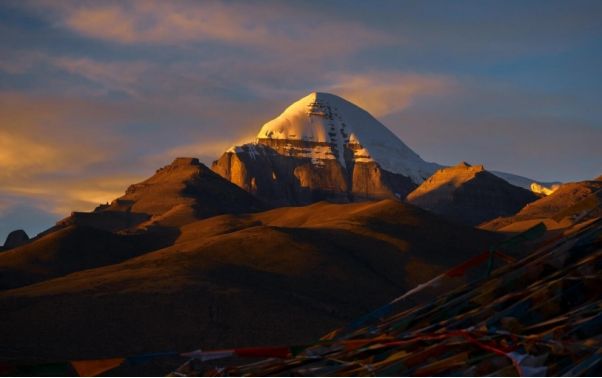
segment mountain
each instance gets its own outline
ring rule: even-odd
[[[0,254],[0,290],[25,286],[78,271],[121,262],[147,252],[171,245],[179,234],[178,230],[162,229],[154,229],[148,232],[133,234],[119,234],[87,226],[69,225],[47,233],[22,246],[14,248]]]
[[[109,231],[121,231],[160,226],[165,227],[176,227],[195,220],[219,214],[251,212],[266,209],[265,205],[250,194],[217,175],[195,158],[177,158],[171,164],[157,170],[153,176],[143,182],[132,185],[127,189],[125,195],[116,199],[110,204],[100,206],[90,213],[76,212],[58,223],[58,228],[73,225],[88,226]]]
[[[388,129],[366,111],[336,95],[314,92],[289,106],[280,116],[262,126],[257,136],[258,143],[274,147],[290,143],[290,147],[284,150],[296,156],[308,155],[317,160],[337,160],[344,168],[355,164],[377,162],[380,167],[390,172],[408,177],[417,184],[429,176],[437,165],[423,160]],[[307,151],[295,150],[294,142],[308,142],[303,146]]]
[[[93,267],[34,284],[0,292],[0,333],[5,344],[12,347],[2,353],[6,356],[35,356],[51,360],[108,357],[166,350],[185,350],[252,345],[294,344],[308,342],[395,297],[400,293],[483,251],[500,238],[495,234],[450,223],[416,207],[393,200],[335,205],[323,202],[304,207],[280,208],[258,213],[219,215],[179,226],[176,239],[136,257],[126,247],[137,243],[125,237],[145,237],[141,235],[110,236],[108,231],[87,229],[85,239],[98,245],[95,252],[80,247],[73,228],[56,231],[54,240],[43,238],[27,245],[32,271],[42,268],[33,261],[34,247],[46,267],[65,265],[64,256],[75,259],[106,254],[107,261],[120,254],[125,260],[100,267]],[[60,238],[62,245],[60,254],[48,252]]]
[[[223,154],[212,166],[213,170],[244,189],[273,204],[305,204],[325,199],[344,202],[365,199],[402,198],[440,166],[436,164],[425,162],[386,127],[364,110],[338,96],[325,93],[314,92],[289,106],[281,115],[261,127],[255,142],[232,148]]]
[[[492,220],[480,226],[484,229],[508,232],[519,232],[539,222],[544,222],[549,229],[559,229],[567,227],[575,223],[602,216],[602,176],[592,180],[562,184],[559,188],[549,195],[529,204],[513,215]]]
[[[19,229],[11,232],[8,235],[3,246],[0,247],[0,251],[4,249],[9,249],[17,247],[26,243],[29,241],[29,237],[24,230]]]
[[[223,177],[274,206],[307,204],[326,199],[331,201],[348,202],[372,199],[395,198],[402,199],[442,166],[424,160],[381,123],[366,111],[339,96],[327,93],[313,92],[290,105],[279,116],[263,125],[259,131],[254,142],[232,147],[212,164],[212,169]],[[556,183],[542,183],[517,175],[500,172],[493,173],[517,186],[529,189],[533,183],[549,188]]]
[[[514,214],[529,202],[535,201],[538,197],[528,190],[514,186],[484,169],[483,165],[473,166],[463,162],[453,167],[440,169],[407,196],[406,200],[410,203],[443,216],[454,221],[470,225],[476,225],[488,220],[502,216]]]

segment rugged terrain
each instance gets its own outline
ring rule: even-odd
[[[602,176],[595,179],[564,184],[559,186],[553,193],[527,205],[515,214],[510,216],[498,218],[484,223],[480,227],[484,229],[505,232],[520,232],[539,222],[544,222],[548,229],[563,229],[574,223],[602,216]]]
[[[530,191],[510,184],[504,180],[485,170],[482,165],[473,166],[463,162],[453,167],[440,169],[407,196],[407,202],[460,223],[471,225],[477,225],[485,221],[498,217],[512,215],[539,197]]]

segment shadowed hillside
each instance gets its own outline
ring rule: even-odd
[[[193,222],[179,228],[179,235],[172,245],[116,264],[85,270],[36,284],[0,293],[2,312],[1,331],[15,356],[41,356],[45,358],[90,358],[170,349],[183,350],[199,347],[214,348],[238,345],[261,345],[310,341],[330,328],[337,327],[456,264],[486,249],[497,237],[486,232],[454,225],[415,207],[391,200],[373,203],[339,204],[319,203],[306,207],[277,209],[261,213],[242,215],[223,215]]]
[[[443,216],[453,221],[473,226],[500,216],[512,215],[530,202],[535,201],[538,197],[533,193],[525,189],[514,186],[504,180],[485,170],[483,166],[472,166],[463,162],[456,166],[440,169],[406,197],[407,201],[415,205]]]

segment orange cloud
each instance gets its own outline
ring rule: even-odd
[[[143,179],[140,175],[111,175],[86,178],[71,177],[61,180],[36,177],[21,178],[13,181],[13,185],[0,185],[0,196],[30,199],[30,203],[34,204],[43,211],[54,214],[58,217],[65,217],[73,211],[90,211],[100,204],[109,202],[123,194],[128,186]]]
[[[406,74],[395,72],[378,72],[380,73],[356,74],[343,74],[335,77],[335,83],[325,88],[325,89],[343,97],[369,111],[375,116],[380,117],[399,112],[411,105],[413,101],[422,96],[439,95],[448,93],[454,89],[456,83],[454,79],[446,76],[435,75]]]
[[[117,3],[95,2],[75,7],[52,3],[45,4],[58,14],[63,25],[83,35],[93,38],[126,44],[141,43],[177,44],[210,41],[218,41],[241,46],[251,46],[269,50],[295,52],[299,54],[335,54],[352,51],[377,44],[393,42],[388,36],[359,23],[343,20],[338,20],[332,15],[322,14],[313,10],[293,9],[290,4],[276,3],[269,7],[257,7],[252,4],[215,2],[174,2],[149,0],[138,2],[123,2]]]
[[[15,175],[19,175],[24,171],[33,169],[36,170],[42,170],[46,166],[51,166],[56,164],[61,158],[60,153],[57,149],[38,140],[34,140],[18,135],[13,135],[0,130],[0,178],[4,180]]]
[[[108,116],[102,109],[77,99],[56,99],[25,96],[13,93],[0,93],[0,123],[3,127],[0,131],[0,187],[19,177],[29,177],[53,172],[72,173],[79,172],[87,166],[102,161],[108,156],[110,146],[115,146],[117,142],[115,135],[83,126],[92,119],[98,124],[107,121]]]
[[[48,59],[51,64],[70,73],[82,76],[88,79],[102,84],[105,88],[115,90],[121,90],[131,95],[136,95],[135,86],[145,71],[149,68],[149,64],[141,62],[100,62],[85,58],[78,58],[78,59],[63,57],[51,58]]]
[[[113,157],[113,149],[120,145],[117,136],[106,130],[85,127],[91,120],[103,122],[109,121],[116,115],[107,115],[107,108],[76,99],[54,99],[26,96],[13,93],[0,93],[0,123],[3,127],[0,131],[0,199],[13,198],[13,202],[18,203],[17,198],[22,198],[21,202],[29,203],[34,200],[36,207],[44,211],[63,216],[68,215],[71,210],[90,210],[101,202],[115,198],[117,194],[122,193],[132,177],[122,180],[119,172],[104,178],[94,169],[95,165],[104,163]],[[9,206],[5,203],[3,207],[5,212]]]

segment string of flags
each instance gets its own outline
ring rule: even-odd
[[[537,238],[545,232],[545,226],[540,224],[457,266],[400,296],[384,306],[343,328],[335,330],[312,345],[240,348],[223,350],[198,350],[182,353],[172,351],[113,358],[28,365],[11,361],[0,361],[0,375],[64,375],[97,376],[123,365],[137,365],[157,358],[172,357],[186,358],[186,362],[173,372],[172,376],[217,375],[424,375],[483,375],[494,374],[532,376],[547,375],[579,375],[602,371],[602,300],[599,289],[602,278],[602,221],[597,219],[578,229],[568,232],[518,260],[500,251]],[[447,277],[461,277],[470,269],[487,263],[491,266],[494,258],[506,263],[479,280],[466,284],[431,302],[396,313],[394,305]],[[231,357],[267,359],[247,365],[219,367],[194,364],[195,360],[209,363]]]

